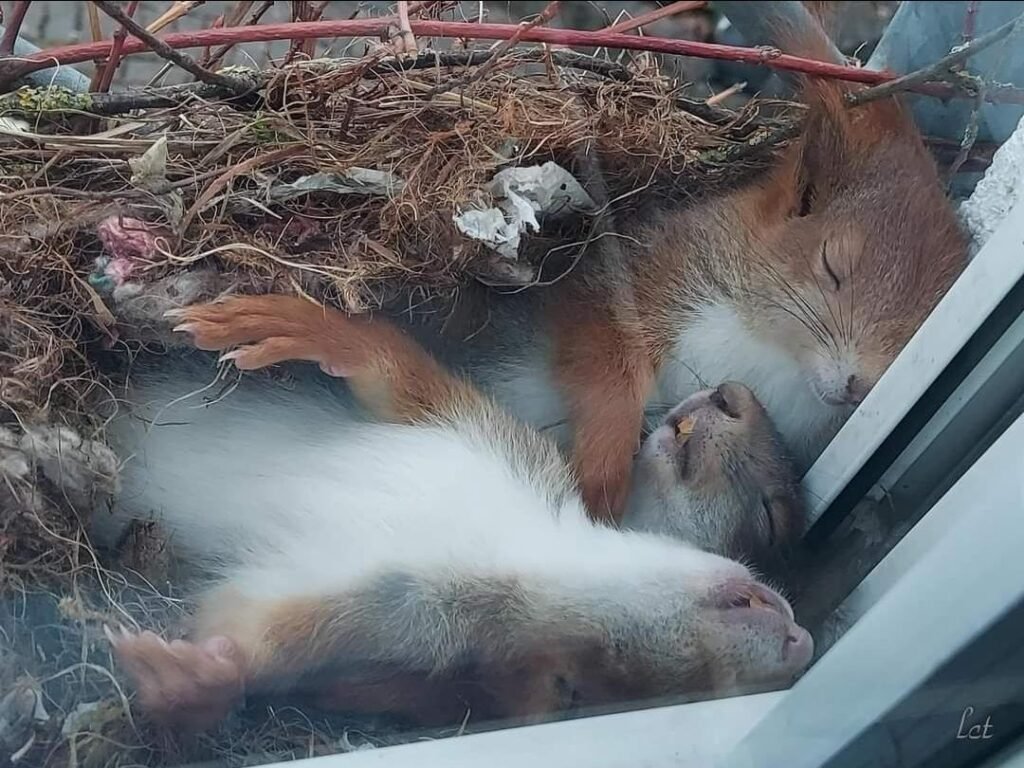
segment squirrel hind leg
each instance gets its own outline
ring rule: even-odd
[[[116,660],[129,676],[137,692],[139,704],[148,716],[162,725],[191,730],[205,730],[220,722],[242,698],[244,691],[243,673],[237,649],[232,641],[222,635],[208,638],[198,643],[181,640],[167,641],[150,631],[134,634],[122,629],[117,632],[104,627]]]

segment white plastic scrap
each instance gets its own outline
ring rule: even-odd
[[[976,254],[1017,203],[1024,200],[1024,119],[1022,119],[1015,130],[1002,146],[995,152],[990,166],[970,197],[961,204],[960,212],[973,238],[973,249]]]
[[[127,159],[132,172],[131,183],[139,188],[152,192],[160,192],[154,197],[170,223],[176,226],[181,220],[184,214],[184,198],[181,190],[174,189],[170,190],[162,189],[167,184],[168,152],[167,136],[161,136],[140,156]]]
[[[25,133],[29,131],[30,127],[29,123],[21,119],[9,117],[0,117],[0,134],[12,134]]]
[[[35,682],[25,679],[19,679],[14,685],[0,700],[0,745],[19,752],[27,751],[33,743],[32,722],[44,725],[49,722],[50,716],[43,704],[41,691]]]
[[[597,206],[573,175],[556,163],[549,161],[540,166],[508,168],[498,172],[485,189],[497,199],[497,206],[486,209],[468,209],[453,216],[456,227],[466,236],[483,242],[504,257],[514,260],[517,256],[521,233],[529,229],[535,232],[541,228],[536,214],[556,218],[571,213],[596,211]]]
[[[316,173],[302,177],[290,183],[276,184],[269,189],[269,198],[276,202],[285,201],[310,192],[330,192],[338,194],[354,194],[385,197],[392,196],[402,191],[405,181],[388,172],[372,169],[353,167],[342,173]]]
[[[153,184],[166,182],[166,175],[168,155],[168,146],[166,136],[161,136],[140,156],[127,159],[132,173],[131,182],[138,186],[146,188]]]

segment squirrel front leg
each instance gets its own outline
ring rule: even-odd
[[[503,456],[536,489],[553,498],[563,498],[573,492],[571,472],[554,443],[516,419],[466,381],[450,373],[414,340],[385,320],[349,315],[291,295],[239,296],[219,302],[191,306],[171,313],[180,321],[175,330],[191,333],[198,348],[218,351],[236,347],[221,358],[233,360],[238,369],[251,370],[290,360],[315,361],[328,374],[345,378],[358,399],[380,419],[407,424],[433,424],[449,428]]]
[[[383,420],[410,423],[429,418],[447,419],[453,409],[484,399],[469,384],[452,375],[413,340],[387,321],[360,316],[349,316],[333,308],[319,306],[300,297],[283,295],[239,296],[173,311],[169,315],[180,322],[174,330],[190,333],[197,347],[217,352],[237,347],[221,356],[243,370],[254,370],[290,360],[316,362],[327,374],[345,378],[362,404]]]
[[[628,494],[634,455],[640,440],[646,399],[653,379],[653,365],[639,332],[632,323],[616,316],[610,304],[599,299],[587,301],[579,299],[561,302],[550,317],[555,351],[554,365],[556,378],[568,402],[573,439],[573,461],[584,501],[592,519],[619,524]]]

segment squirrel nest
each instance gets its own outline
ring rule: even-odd
[[[424,53],[410,59],[313,60],[259,73],[235,70],[253,88],[240,96],[203,84],[94,95],[24,89],[0,97],[0,440],[0,596],[17,609],[0,617],[0,667],[19,678],[0,677],[0,715],[0,752],[34,760],[106,764],[117,751],[130,763],[156,763],[165,758],[136,730],[98,631],[100,623],[145,619],[150,627],[179,609],[165,572],[139,573],[160,560],[160,534],[141,528],[119,557],[133,578],[107,571],[88,545],[86,521],[116,495],[118,460],[103,443],[103,425],[124,384],[99,372],[98,361],[124,360],[142,344],[169,341],[162,311],[224,291],[299,291],[354,311],[445,296],[473,282],[541,291],[540,268],[552,243],[571,243],[581,255],[593,222],[609,205],[540,220],[539,231],[524,230],[522,248],[497,248],[463,233],[455,218],[466,211],[497,211],[493,178],[504,169],[560,166],[587,187],[588,166],[600,164],[612,207],[626,208],[714,193],[754,173],[796,131],[797,105],[751,101],[739,112],[689,100],[640,58],[628,66],[570,52],[514,49],[496,58],[485,52]],[[278,712],[259,728],[218,737],[197,747],[199,757],[334,750],[348,743],[347,731],[329,732]]]

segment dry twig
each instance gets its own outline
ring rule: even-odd
[[[105,13],[116,21],[156,54],[182,68],[203,82],[215,84],[240,94],[251,90],[250,86],[237,78],[212,72],[201,67],[189,56],[178,51],[155,36],[133,20],[115,3],[110,0],[94,0],[95,4]]]
[[[855,106],[891,96],[900,92],[916,90],[936,80],[948,80],[954,68],[966,61],[972,56],[1013,35],[1024,18],[1023,14],[975,40],[954,50],[949,54],[936,62],[916,71],[849,96],[848,101],[850,105]],[[962,78],[958,78],[955,82],[962,83]],[[976,95],[971,93],[972,98]]]
[[[178,0],[173,6],[146,27],[147,31],[152,34],[156,34],[183,17],[187,15],[197,7],[203,4],[206,0]]]
[[[104,39],[103,32],[98,9],[92,2],[86,2],[86,10],[92,42],[98,42]],[[96,59],[94,63],[95,67],[90,83],[90,91],[94,91],[98,90],[105,66],[109,60],[109,56],[104,56]],[[116,33],[115,38],[116,43]]]
[[[236,6],[230,17],[225,19],[224,27],[235,27],[241,22],[241,17],[246,12],[252,4],[251,2],[239,2]],[[273,6],[275,0],[263,0],[259,6],[252,12],[247,22],[249,26],[258,24],[267,11]],[[230,50],[234,47],[234,42],[219,47],[205,62],[206,67],[214,67],[219,65]]]
[[[947,171],[947,178],[951,182],[969,158],[977,139],[980,126],[980,113],[984,100],[984,91],[982,86],[978,93],[968,119],[961,142],[959,150],[953,159]]]
[[[703,8],[707,5],[706,0],[680,0],[678,1],[635,17],[607,27],[605,31],[619,33],[626,33],[665,18],[679,15]]]
[[[398,38],[400,45],[396,47],[396,52],[415,54],[418,49],[416,39],[411,27],[410,16],[410,5],[408,0],[399,0],[398,5],[399,33]]]
[[[128,32],[127,28],[122,25],[115,31],[114,40],[109,59],[98,70],[98,83],[95,90],[99,92],[108,92],[121,60],[121,53]],[[138,6],[138,0],[130,0],[125,9],[125,15],[129,18],[133,18]]]

